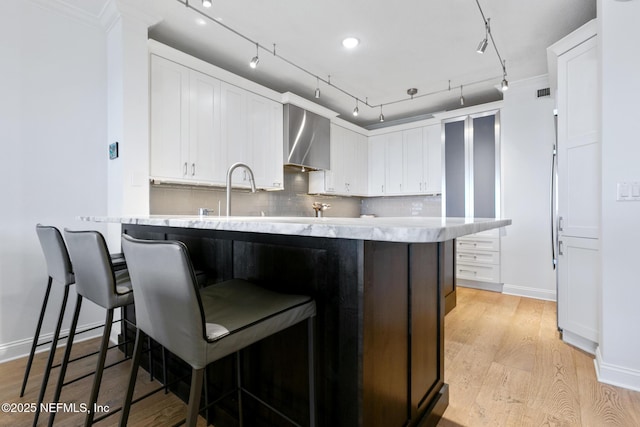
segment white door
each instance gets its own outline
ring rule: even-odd
[[[394,132],[387,135],[385,172],[385,194],[401,194],[403,190],[403,143],[402,132]]]
[[[442,165],[443,161],[442,156],[442,126],[438,124],[423,127],[423,163],[424,167],[423,178],[424,179],[423,192],[434,194],[442,192]]]
[[[423,192],[424,183],[423,176],[423,128],[409,129],[402,132],[403,142],[403,184],[402,191],[405,193],[410,193],[414,194]]]
[[[247,92],[235,86],[222,82],[221,85],[221,130],[222,142],[227,148],[227,156],[225,168],[225,172],[233,164],[238,162],[249,163],[251,159],[249,149],[247,118]],[[249,180],[245,169],[237,169],[234,173],[232,181],[233,185],[249,186]]]
[[[372,196],[384,194],[385,176],[385,159],[386,139],[385,135],[371,136],[368,142],[368,193]]]
[[[256,186],[269,189],[283,188],[283,150],[282,121],[282,105],[276,102],[258,95],[248,94],[248,111],[249,141],[252,159],[249,164],[255,174]]]
[[[189,120],[190,128],[188,176],[194,180],[219,184],[225,182],[226,147],[221,141],[220,128],[220,81],[207,75],[190,70],[190,109]]]

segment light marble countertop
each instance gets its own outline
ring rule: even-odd
[[[148,216],[116,217],[94,216],[82,216],[78,218],[85,221],[172,227],[286,235],[365,240],[417,243],[418,242],[440,242],[487,230],[503,227],[512,224],[510,219],[424,217],[339,218],[329,217],[247,217],[233,216],[229,217],[207,216],[173,216],[152,215]]]

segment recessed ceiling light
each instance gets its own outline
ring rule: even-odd
[[[346,48],[350,49],[354,48],[358,45],[360,41],[357,38],[353,37],[346,37],[342,42],[343,46]]]
[[[202,18],[196,18],[195,20],[196,24],[202,26],[206,25],[206,21]]]

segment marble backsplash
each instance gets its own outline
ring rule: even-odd
[[[323,213],[325,217],[357,217],[363,214],[371,214],[382,217],[401,217],[408,216],[437,217],[441,215],[441,196],[403,196],[367,198],[311,195],[307,194],[308,190],[308,174],[293,170],[284,169],[285,190],[253,193],[243,190],[234,190],[232,196],[232,207],[233,215],[252,216],[286,216],[309,217],[316,215],[311,206],[314,201],[331,204],[331,208]],[[181,185],[155,184],[150,187],[150,213],[156,215],[196,215],[201,207],[213,209],[213,215],[226,215],[226,193],[224,188]]]

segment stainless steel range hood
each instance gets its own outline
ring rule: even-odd
[[[284,165],[293,165],[315,170],[330,168],[330,120],[326,118],[291,104],[284,104]]]

